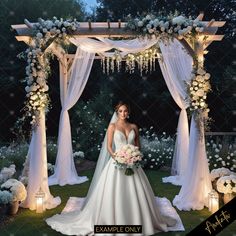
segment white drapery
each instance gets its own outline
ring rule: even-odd
[[[48,185],[47,161],[46,139],[45,122],[45,115],[44,111],[40,111],[40,118],[39,123],[35,130],[34,130],[32,134],[31,141],[28,152],[29,166],[28,178],[27,193],[27,197],[20,207],[28,208],[31,210],[36,210],[36,203],[35,196],[41,187],[41,189],[45,194],[45,207],[48,209],[54,208],[61,203],[60,197],[54,198],[51,194]]]
[[[200,131],[195,119],[196,113],[194,113],[191,120],[190,134],[189,155],[189,159],[188,166],[182,186],[179,194],[174,197],[173,204],[180,210],[184,210],[188,211],[192,209],[193,210],[200,210],[204,208],[204,206],[208,206],[208,194],[212,189],[211,181],[209,171],[208,164],[206,156],[205,144],[205,140],[204,135],[200,139]],[[201,127],[201,133],[204,134],[204,129],[205,128]]]
[[[82,49],[88,52],[94,52],[99,53],[106,56],[112,56],[114,53],[105,52],[114,48],[119,50],[121,51],[121,55],[123,56],[129,53],[135,53],[143,51],[149,48],[154,45],[159,41],[155,38],[151,39],[138,39],[138,38],[130,40],[121,40],[115,41],[105,38],[103,38],[97,37],[98,40],[93,39],[89,38],[80,38],[74,39],[76,38],[71,38],[70,41],[74,44],[78,46]]]
[[[160,67],[164,78],[168,88],[174,100],[181,110],[179,117],[175,147],[175,149],[172,164],[172,176],[167,177],[163,178],[163,182],[169,182],[176,185],[182,185],[185,176],[185,172],[187,167],[188,158],[189,140],[189,134],[188,119],[186,109],[189,105],[189,97],[187,89],[187,84],[191,79],[192,68],[193,62],[192,57],[185,51],[183,47],[179,41],[176,39],[165,44],[164,42],[159,42],[160,47],[162,54],[162,59],[159,60]]]
[[[78,47],[77,50],[74,61],[72,65],[72,70],[69,82],[68,89],[62,88],[66,85],[61,82],[61,99],[62,109],[60,117],[59,129],[58,144],[58,149],[55,167],[55,171],[53,175],[49,177],[49,185],[53,185],[58,184],[62,186],[68,184],[79,184],[84,182],[89,179],[85,176],[78,176],[75,166],[73,156],[71,134],[71,130],[69,117],[68,110],[73,107],[78,100],[82,93],[84,89],[88,79],[94,59],[95,53],[91,52],[87,52]]]
[[[126,41],[128,40],[114,41],[103,38],[98,38],[102,41],[86,38],[78,38],[80,39],[70,38],[71,42],[75,44],[78,48],[76,54],[72,67],[72,72],[67,92],[65,90],[63,82],[61,82],[61,97],[62,109],[60,117],[58,144],[58,150],[55,167],[55,173],[49,177],[49,185],[53,185],[58,184],[62,186],[66,184],[77,184],[82,183],[88,180],[86,176],[79,177],[76,171],[72,154],[71,130],[68,111],[78,100],[83,91],[88,79],[91,69],[95,53],[96,52],[106,56],[110,54],[105,51],[115,48],[124,51],[123,55],[131,52],[135,53],[136,52],[142,51],[152,46],[157,43],[157,39],[149,40],[141,40],[137,39]]]

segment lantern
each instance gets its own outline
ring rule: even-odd
[[[214,190],[212,190],[208,195],[208,204],[209,210],[211,213],[215,213],[219,208],[219,197],[218,193]]]
[[[42,191],[41,186],[39,190],[35,195],[36,201],[36,213],[41,213],[45,210],[44,203],[45,197],[45,193]]]

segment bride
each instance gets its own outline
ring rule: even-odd
[[[132,144],[140,147],[138,130],[137,126],[128,122],[127,120],[130,111],[128,105],[123,102],[119,102],[116,107],[115,111],[107,131],[99,157],[94,175],[86,199],[70,198],[63,212],[59,215],[55,215],[50,218],[46,219],[47,224],[57,231],[67,235],[94,235],[94,225],[142,225],[142,234],[132,234],[135,235],[141,235],[148,236],[163,231],[183,231],[184,229],[180,217],[170,203],[166,198],[159,198],[155,197],[150,184],[142,168],[140,167],[134,169],[134,174],[130,176],[125,175],[122,169],[115,168],[113,157],[114,157],[114,152],[126,144]]]

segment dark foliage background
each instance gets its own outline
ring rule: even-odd
[[[84,21],[90,18],[96,21],[117,20],[125,20],[125,16],[144,12],[161,10],[167,13],[176,10],[187,15],[197,16],[202,10],[205,14],[204,19],[209,20],[213,18],[217,20],[227,20],[226,25],[217,32],[225,35],[223,41],[212,43],[208,48],[209,53],[205,56],[205,66],[212,76],[211,82],[213,90],[208,100],[211,111],[210,115],[214,121],[211,127],[212,131],[236,131],[235,117],[236,113],[235,104],[236,88],[235,84],[236,80],[235,61],[235,41],[236,1],[210,0],[173,1],[169,0],[155,1],[148,0],[144,1],[122,0],[98,0],[99,6],[90,14],[86,13],[82,2],[74,0],[57,0],[53,1],[47,0],[21,0],[0,0],[0,50],[1,54],[0,67],[0,104],[1,108],[0,119],[0,142],[9,142],[16,138],[12,133],[11,129],[17,119],[21,114],[20,110],[23,106],[25,93],[24,89],[25,85],[20,81],[24,78],[25,68],[25,63],[17,58],[17,54],[26,49],[26,44],[15,40],[15,34],[9,26],[23,23],[25,18],[33,22],[39,17],[45,18],[60,17],[75,17],[80,21]],[[131,119],[141,127],[147,127],[154,126],[154,130],[158,133],[166,132],[174,135],[176,131],[179,109],[169,94],[158,66],[155,72],[142,76],[137,72],[131,75],[123,72],[106,75],[102,73],[100,62],[95,61],[88,83],[78,104],[70,111],[73,136],[80,139],[92,131],[85,128],[81,130],[80,121],[85,125],[89,125],[95,119],[99,120],[99,115],[102,115],[99,132],[106,127],[115,103],[119,100],[126,100],[130,103],[132,110]],[[60,108],[59,91],[58,64],[56,58],[52,62],[52,72],[48,81],[50,89],[50,95],[52,102],[52,108],[47,118],[47,136],[57,137]],[[87,111],[92,112],[90,116],[83,114],[83,108],[89,100],[89,107]],[[30,134],[26,127],[23,131],[27,134]],[[95,141],[90,139],[91,144]]]

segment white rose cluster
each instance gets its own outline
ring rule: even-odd
[[[195,73],[191,82],[189,86],[189,91],[191,100],[190,109],[191,110],[195,110],[199,109],[204,110],[209,113],[209,109],[206,102],[207,94],[210,91],[211,87],[209,82],[210,76],[211,75],[204,70],[205,69],[199,68],[196,73]]]
[[[33,29],[34,35],[31,46],[25,51],[27,63],[26,70],[26,79],[27,85],[25,88],[27,100],[26,99],[25,106],[26,116],[31,117],[31,124],[33,128],[37,126],[39,118],[40,110],[45,109],[47,112],[48,108],[49,102],[48,92],[49,88],[47,84],[47,78],[50,71],[49,60],[50,55],[48,53],[44,53],[44,51],[52,41],[58,38],[61,39],[65,39],[68,34],[73,34],[73,32],[77,30],[79,24],[76,19],[70,20],[65,20],[62,18],[58,19],[54,16],[52,20],[46,20],[39,18],[37,23],[33,23]]]
[[[223,167],[221,168],[213,169],[210,174],[211,176],[211,181],[213,181],[218,178],[221,177],[229,175],[232,173],[228,168]]]
[[[0,204],[10,204],[8,203],[12,202],[13,199],[13,195],[9,192],[5,190],[1,191],[0,189]]]
[[[55,166],[52,164],[51,163],[47,163],[47,169],[50,173],[54,173]]]
[[[80,158],[84,158],[85,156],[84,152],[80,151],[73,153],[73,157],[76,158],[76,157]]]
[[[37,23],[34,24],[34,28],[36,31],[36,38],[39,40],[46,37],[47,38],[53,37],[56,35],[61,38],[67,36],[67,34],[70,34],[77,30],[79,24],[76,19],[70,20],[72,19],[66,20],[62,19],[64,18],[57,19],[57,17],[53,17],[53,19],[51,20],[45,20],[41,18],[39,18]]]
[[[17,167],[13,164],[12,164],[8,167],[3,167],[1,171],[0,172],[0,182],[3,182],[10,178],[14,175],[16,171],[15,167]]]
[[[9,191],[13,196],[13,197],[12,201],[16,201],[20,202],[25,200],[27,195],[27,194],[24,184],[19,181],[15,179],[10,179],[1,185],[1,189]]]
[[[223,176],[218,179],[216,185],[217,183],[217,190],[222,193],[226,194],[231,193],[236,193],[236,174],[232,174],[228,176]]]
[[[158,17],[152,14],[148,14],[148,15],[140,17],[137,17],[133,19],[129,17],[128,20],[126,27],[127,29],[135,31],[142,34],[149,34],[158,36],[162,36],[164,34],[168,34],[174,36],[178,36],[179,39],[182,39],[185,35],[198,32],[203,32],[204,30],[204,24],[197,19],[194,20],[181,15],[170,16],[164,17],[162,16]]]

